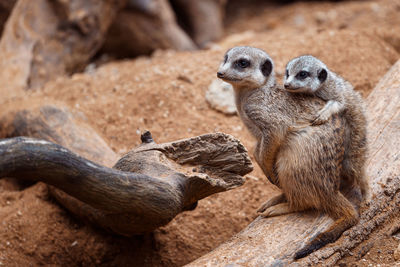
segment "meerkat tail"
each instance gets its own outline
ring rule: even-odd
[[[328,213],[331,215],[336,215],[333,217],[337,218],[333,225],[328,228],[325,232],[321,233],[314,239],[303,248],[295,253],[294,258],[299,259],[305,257],[315,251],[330,243],[334,242],[340,237],[343,232],[349,228],[357,223],[359,219],[358,213],[351,203],[339,192],[335,205]]]
[[[339,220],[335,221],[334,225],[331,226],[327,231],[320,234],[313,240],[303,248],[295,253],[294,259],[300,259],[307,256],[313,252],[321,248],[330,243],[332,243],[338,239],[342,233],[343,232],[348,228],[349,228],[349,224],[346,220],[346,218],[340,218]]]

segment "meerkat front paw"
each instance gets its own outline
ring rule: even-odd
[[[267,209],[272,206],[276,205],[278,203],[274,203],[270,200],[273,200],[271,199],[269,200],[264,203],[258,208],[257,213],[262,213]]]
[[[270,207],[274,206],[285,201],[286,201],[285,197],[283,193],[280,193],[280,194],[273,197],[269,199],[265,202],[258,208],[257,213],[261,213],[263,212]]]
[[[288,129],[289,132],[298,132],[302,130],[303,130],[313,124],[309,122],[307,123],[303,123],[289,126]]]
[[[260,214],[260,216],[265,218],[270,217],[272,217],[286,214],[291,213],[291,210],[288,203],[282,203],[278,204],[268,208]]]
[[[326,123],[330,117],[330,112],[326,110],[321,110],[316,117],[311,123],[313,124],[311,125],[320,125]]]

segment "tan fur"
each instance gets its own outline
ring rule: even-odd
[[[285,88],[287,88],[293,93],[300,91],[304,93],[312,94],[319,97],[327,102],[323,108],[317,112],[316,116],[313,120],[313,124],[321,124],[326,122],[333,114],[338,114],[344,118],[348,124],[347,133],[350,137],[346,141],[345,160],[343,166],[343,179],[346,179],[348,184],[353,184],[360,187],[363,198],[368,200],[369,196],[369,188],[367,178],[365,174],[365,166],[367,151],[366,137],[367,127],[367,123],[365,115],[365,106],[362,98],[360,94],[354,90],[352,85],[334,72],[330,71],[322,61],[312,56],[307,55],[292,59],[287,65],[285,81]],[[296,79],[296,74],[302,70],[306,70],[310,76],[303,80]],[[326,78],[322,82],[318,78],[318,73],[322,68],[326,71]],[[293,86],[297,90],[290,90]]]
[[[359,189],[356,184],[349,183],[343,179],[343,170],[346,164],[345,157],[350,154],[347,144],[349,137],[349,125],[347,121],[335,113],[323,125],[313,125],[307,122],[312,120],[314,115],[324,107],[325,101],[315,96],[304,94],[293,94],[276,85],[273,72],[260,79],[260,68],[266,60],[273,60],[262,50],[250,47],[236,47],[226,52],[226,58],[219,68],[218,77],[233,85],[236,97],[236,103],[239,115],[244,123],[257,140],[254,157],[270,181],[282,189],[283,194],[275,197],[263,204],[258,211],[265,217],[274,216],[310,209],[314,209],[327,213],[335,220],[335,224],[327,231],[321,234],[294,257],[301,257],[324,245],[337,239],[344,230],[355,224],[358,220],[358,212],[349,199],[354,200],[354,204],[358,204],[359,198]],[[238,61],[245,56],[252,63],[246,68],[238,68]]]

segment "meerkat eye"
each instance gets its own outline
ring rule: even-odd
[[[296,76],[297,79],[301,79],[302,80],[308,77],[309,76],[309,72],[305,71],[300,71]]]
[[[286,71],[286,75],[285,73],[287,79],[289,76],[289,72],[287,68]]]
[[[228,59],[228,55],[225,55],[224,60],[223,64],[224,63],[225,64],[226,63]]]
[[[244,69],[245,68],[249,67],[250,65],[250,61],[249,61],[246,59],[240,59],[236,61],[236,65],[239,67]]]

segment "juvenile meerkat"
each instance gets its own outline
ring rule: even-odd
[[[338,114],[344,117],[349,127],[347,128],[349,137],[346,144],[349,148],[345,150],[345,159],[343,169],[343,178],[348,183],[356,183],[360,188],[363,200],[368,198],[369,189],[367,179],[365,173],[365,166],[367,149],[366,144],[366,127],[367,123],[365,115],[365,108],[363,100],[360,94],[354,90],[352,85],[334,72],[330,71],[324,63],[318,59],[309,55],[305,55],[293,59],[286,65],[286,73],[284,79],[284,88],[288,91],[294,93],[302,93],[314,95],[328,102],[317,113],[312,122],[313,125],[318,125],[327,122],[334,114]]]
[[[348,188],[344,188],[341,179],[345,151],[347,122],[335,113],[325,124],[314,126],[306,123],[299,127],[299,122],[309,121],[324,106],[325,101],[311,95],[290,93],[276,84],[273,70],[274,64],[269,55],[262,50],[251,47],[236,47],[227,51],[216,76],[231,84],[234,89],[237,108],[240,118],[257,140],[254,157],[268,178],[275,184],[282,189],[282,194],[269,200],[262,205],[258,211],[265,217],[275,216],[310,209],[318,210],[329,214],[335,221],[331,227],[307,244],[295,254],[295,258],[301,258],[330,242],[334,241],[348,228],[357,223],[358,219],[358,211],[344,194],[349,195],[356,191],[353,184],[349,184]]]

